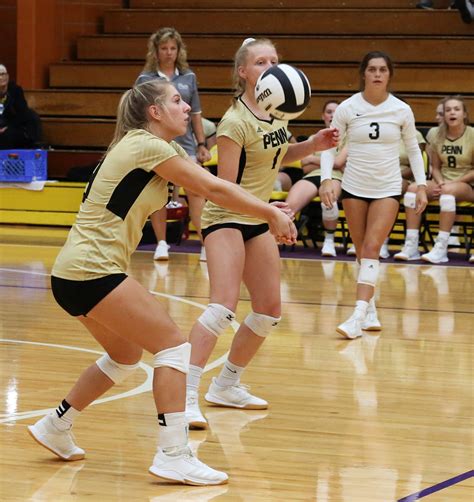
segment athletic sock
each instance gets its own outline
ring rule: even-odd
[[[203,372],[203,368],[193,365],[189,365],[189,371],[187,375],[186,386],[187,390],[191,391],[198,392],[201,379]]]
[[[219,375],[216,380],[217,385],[224,387],[238,384],[240,377],[243,372],[245,368],[237,366],[232,363],[228,360],[227,360],[224,365]]]
[[[58,430],[63,431],[67,430],[71,428],[74,420],[78,417],[81,412],[72,407],[68,402],[64,399],[52,415],[52,419],[53,423]]]
[[[185,412],[173,412],[175,413],[158,414],[159,430],[159,445],[165,453],[171,455],[179,453],[182,448],[186,446],[188,442],[187,427]]]

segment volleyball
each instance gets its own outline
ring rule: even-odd
[[[282,120],[291,120],[296,118],[304,112],[309,103],[311,95],[311,91],[309,82],[305,74],[295,67],[285,64],[279,64],[271,67],[261,74],[256,84],[255,91],[255,97],[257,104],[262,111],[267,113],[273,117]]]

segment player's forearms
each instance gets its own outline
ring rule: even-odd
[[[218,205],[226,208],[237,213],[255,217],[265,221],[269,221],[274,213],[275,209],[269,204],[260,200],[233,183],[216,178],[217,183],[215,183],[211,190],[204,196]]]

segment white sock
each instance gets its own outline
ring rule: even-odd
[[[419,230],[417,229],[407,229],[406,234],[406,239],[411,238],[414,240],[416,239],[417,243],[419,240]]]
[[[437,240],[442,241],[447,243],[448,240],[450,235],[450,232],[443,231],[439,231],[437,238]]]
[[[186,388],[190,391],[198,392],[199,387],[201,379],[203,372],[203,368],[189,364],[189,371],[187,375]]]
[[[361,300],[357,300],[356,303],[355,312],[361,313],[364,318],[366,315],[369,304],[368,302]]]
[[[73,425],[73,421],[78,417],[81,412],[72,407],[66,400],[63,400],[56,410],[51,414],[53,423],[56,428],[61,431],[65,431],[70,429]]]
[[[180,453],[180,450],[188,444],[187,426],[185,412],[176,412],[174,413],[158,414],[159,428],[159,445],[166,454],[173,454]]]
[[[329,240],[334,241],[334,231],[325,231],[325,240]]]
[[[224,387],[234,385],[240,381],[240,377],[243,372],[245,368],[237,366],[233,364],[228,360],[227,360],[224,365],[219,375],[216,380],[217,385]]]

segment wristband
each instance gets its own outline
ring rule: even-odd
[[[198,142],[197,145],[198,147],[205,146],[206,146],[206,143],[204,142]]]

